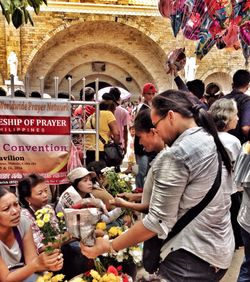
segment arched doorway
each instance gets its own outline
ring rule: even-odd
[[[76,97],[83,85],[82,78],[86,77],[86,85],[93,84],[97,77],[100,81],[107,84],[120,86],[125,88],[135,96],[138,96],[144,83],[151,82],[161,85],[162,80],[167,80],[162,59],[164,56],[164,51],[151,39],[140,31],[134,28],[120,23],[107,21],[95,21],[91,22],[83,22],[71,25],[65,29],[58,32],[41,46],[28,67],[27,72],[30,76],[31,86],[32,90],[39,89],[39,77],[44,76],[45,92],[53,95],[54,87],[54,76],[59,77],[59,91],[68,91],[66,75],[72,75],[72,92]],[[94,68],[94,63],[101,63],[105,67],[98,69]]]

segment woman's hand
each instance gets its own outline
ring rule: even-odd
[[[109,252],[110,248],[110,244],[108,240],[100,237],[98,238],[97,238],[94,246],[92,247],[85,246],[81,241],[80,243],[81,251],[83,255],[87,257],[92,259],[95,258],[104,253]]]
[[[109,200],[109,202],[110,204],[115,206],[118,207],[127,208],[128,206],[128,201],[125,200],[121,198],[117,197],[113,198],[115,199]]]
[[[142,193],[136,193],[122,192],[124,193],[117,194],[117,196],[125,199],[129,201],[129,202],[140,201],[142,196]]]
[[[38,257],[36,257],[34,262],[37,269],[36,271],[43,271],[47,270],[54,271],[58,271],[62,268],[63,264],[63,256],[58,249],[57,249],[52,252],[48,253],[49,252],[44,252],[40,253]]]

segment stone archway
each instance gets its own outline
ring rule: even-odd
[[[67,84],[64,78],[68,74],[72,74],[72,91],[79,92],[78,86],[81,85],[81,80],[83,76],[87,79],[87,83],[91,82],[89,78],[93,79],[94,76],[104,75],[117,81],[137,96],[140,92],[143,84],[149,81],[155,83],[159,90],[159,92],[163,81],[167,82],[166,75],[164,69],[164,63],[163,59],[165,54],[158,44],[140,31],[121,23],[105,21],[96,21],[92,22],[80,22],[61,30],[48,40],[37,52],[29,66],[27,72],[30,76],[30,81],[32,82],[31,89],[39,89],[39,81],[37,77],[45,76],[45,91],[53,93],[53,76],[59,76],[59,90],[67,90]],[[91,64],[96,61],[105,62],[106,68],[104,72],[99,73],[92,70]],[[132,82],[127,81],[125,77],[132,77]]]
[[[227,93],[231,92],[232,86],[232,78],[228,73],[222,72],[215,72],[206,77],[204,81],[205,85],[206,85],[212,82],[218,83],[218,84],[221,88],[221,89],[224,94],[229,94]]]

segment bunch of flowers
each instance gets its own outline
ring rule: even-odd
[[[64,275],[62,274],[58,274],[54,276],[53,277],[53,273],[51,272],[46,272],[44,275],[37,278],[36,282],[59,282],[63,281],[64,277]]]
[[[68,237],[64,235],[66,230],[66,226],[63,213],[62,212],[58,212],[56,216],[56,218],[53,209],[47,207],[37,210],[35,213],[36,218],[36,222],[43,236],[43,238],[42,242],[45,246],[45,251],[49,252],[54,250],[55,245],[60,246],[62,242],[64,242],[67,238]]]
[[[108,254],[110,253],[103,254],[102,263],[106,266],[111,264],[115,259],[115,261],[120,263],[127,262],[132,262],[136,264],[140,264],[142,260],[142,250],[140,246],[133,246],[119,251],[118,250],[117,254]],[[119,236],[128,230],[126,226],[122,227],[114,226],[106,230],[106,224],[103,222],[99,222],[95,228],[100,229],[106,232],[104,236],[104,238],[111,240]]]
[[[121,265],[120,267],[109,266],[107,270],[108,271],[100,272],[95,270],[91,270],[88,272],[82,275],[82,277],[77,277],[69,281],[72,282],[130,282],[131,280],[131,278],[125,274],[122,273],[122,269]]]
[[[117,173],[113,167],[108,167],[104,169],[103,168],[102,172],[105,178],[104,183],[104,185],[106,189],[109,193],[115,197],[117,194],[125,192],[132,192],[132,183],[134,179],[134,178],[131,174],[127,175],[122,173]]]

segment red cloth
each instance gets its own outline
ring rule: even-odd
[[[95,107],[91,105],[87,105],[84,107],[85,113],[85,119],[86,121],[88,117],[94,113],[95,113]],[[74,116],[79,116],[83,117],[83,108],[81,104],[80,106],[78,106],[74,112]]]

